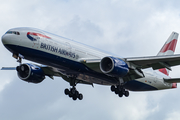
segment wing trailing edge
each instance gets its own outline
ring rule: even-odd
[[[180,78],[170,78],[168,79],[164,78],[164,81],[168,83],[180,83]]]
[[[125,59],[127,62],[132,63],[136,66],[136,67],[141,68],[143,69],[152,67],[154,70],[164,68],[166,68],[170,70],[172,69],[170,67],[178,65],[180,65],[180,54],[175,54],[177,55],[172,55],[160,56],[156,56],[142,57],[126,58]]]

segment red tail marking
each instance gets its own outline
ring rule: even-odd
[[[169,76],[169,75],[166,69],[164,68],[158,70],[163,73],[168,76]]]
[[[178,40],[174,39],[172,41],[167,44],[164,45],[160,52],[164,53],[165,52],[168,50],[172,50],[174,53],[176,45],[177,41]]]

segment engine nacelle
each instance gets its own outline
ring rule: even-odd
[[[35,65],[31,64],[22,64],[19,66],[17,66],[16,71],[17,69],[18,77],[22,80],[23,80],[27,82],[35,83],[39,83],[43,81],[45,79],[45,75],[42,69],[39,67]]]
[[[112,57],[105,57],[101,60],[100,64],[100,68],[103,73],[114,77],[123,77],[128,73],[129,69],[127,63],[122,60],[118,58]]]

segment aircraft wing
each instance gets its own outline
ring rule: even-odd
[[[129,73],[125,76],[122,78],[126,81],[127,81],[144,77],[144,75],[141,69],[149,68],[151,67],[155,70],[157,69],[166,68],[170,70],[172,66],[180,65],[180,54],[176,54],[176,55],[157,56],[139,57],[124,58],[124,61],[128,64],[129,68]],[[99,64],[100,64],[101,60],[102,59],[81,59],[83,60],[79,61],[91,69],[97,72],[101,72]]]
[[[71,80],[68,76],[71,74],[78,74],[78,72],[76,73],[73,71],[69,69],[68,70],[62,69],[57,68],[49,66],[40,66],[38,67],[42,67],[41,68],[44,72],[46,76],[48,76],[52,79],[54,79],[53,76],[61,77],[66,81],[70,83],[71,81]],[[77,79],[76,78],[76,83],[87,84],[88,85],[92,85],[93,87],[93,84],[88,82]]]
[[[80,62],[84,64],[91,69],[97,72],[98,72],[102,73],[101,72],[99,65],[101,61],[101,59],[81,59]]]
[[[66,81],[70,83],[71,82],[71,78],[70,80],[69,75],[74,74],[80,74],[77,72],[73,71],[69,69],[61,69],[49,66],[44,65],[40,65],[32,64],[37,66],[39,67],[43,70],[44,74],[52,79],[54,79],[54,76],[59,77],[61,77]],[[76,78],[76,83],[86,84],[88,85],[92,85],[93,87],[93,83],[87,82],[88,81],[84,81],[77,79]],[[2,67],[1,70],[16,70],[16,67]]]
[[[125,58],[125,61],[130,63],[131,64],[135,65],[138,68],[142,68],[142,69],[151,67],[155,70],[157,69],[166,68],[170,70],[172,69],[170,67],[178,65],[180,65],[180,54],[175,54],[177,55],[173,55],[159,56],[155,56],[143,57],[139,57]]]
[[[154,70],[164,68],[166,68],[170,70],[172,69],[170,67],[178,65],[180,65],[180,54],[176,54],[176,55],[157,56],[138,57],[123,58],[125,59],[123,60],[129,64],[129,66],[133,66],[132,65],[136,68],[138,68],[143,69],[152,67]],[[81,60],[81,63],[85,64],[87,66],[92,69],[96,71],[100,71],[99,66],[101,59],[85,59]]]
[[[172,78],[168,79],[164,78],[164,81],[168,83],[180,83],[180,78]]]

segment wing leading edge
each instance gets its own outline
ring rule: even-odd
[[[129,65],[130,66],[132,65],[138,68],[139,68],[143,69],[152,67],[154,70],[164,68],[171,69],[170,67],[178,65],[180,65],[180,54],[175,54],[177,55],[173,55],[159,56],[152,56],[140,57],[136,57],[124,58],[125,62],[127,62]],[[98,69],[99,67],[99,66],[101,59],[96,60],[92,59],[93,60],[89,59],[85,59],[80,62],[84,63],[87,66],[94,70],[93,68],[94,68]]]
[[[150,68],[152,67],[155,70],[163,68],[166,68],[170,70],[172,66],[180,65],[180,54],[175,54],[177,55],[170,55],[160,56],[156,56],[138,57],[124,58],[124,61],[128,64],[129,68],[129,72],[123,79],[126,81],[141,78],[145,76],[141,70],[141,69]],[[85,60],[81,60],[81,64],[82,63],[91,69],[97,72],[101,72],[102,73],[99,66],[101,61],[101,59],[96,60],[94,59],[83,59]]]
[[[180,78],[172,78],[168,79],[164,78],[164,81],[168,83],[180,83]]]

